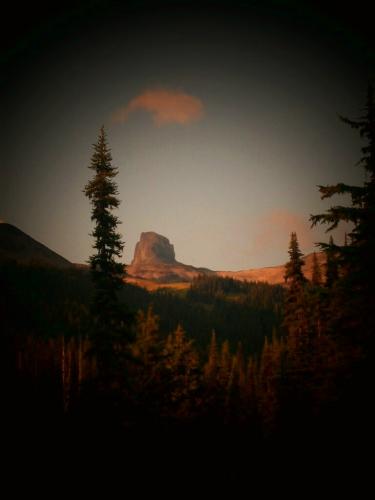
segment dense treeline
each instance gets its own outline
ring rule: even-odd
[[[258,365],[263,374],[264,367],[262,351],[265,336],[271,339],[280,329],[283,291],[280,287],[251,283],[236,283],[225,278],[202,278],[195,281],[187,295],[166,290],[151,293],[132,285],[126,285],[120,293],[121,301],[134,311],[134,323],[131,330],[131,340],[125,363],[121,365],[123,385],[110,404],[106,398],[106,417],[118,422],[118,428],[141,425],[147,421],[169,426],[184,422],[241,423],[249,413],[246,407],[247,397],[256,381],[253,377]],[[101,415],[104,410],[97,407],[101,399],[93,385],[98,376],[98,367],[92,352],[90,305],[94,291],[89,272],[82,270],[61,270],[11,263],[0,265],[2,334],[4,346],[2,360],[7,376],[10,401],[17,418],[27,417],[35,425],[48,425],[58,419],[79,422],[89,414]],[[176,318],[185,318],[202,332],[201,336],[186,331],[185,324]],[[241,397],[243,412],[232,414],[237,396]],[[215,332],[214,325],[218,326],[221,336]],[[112,404],[117,410],[113,413],[110,408]],[[161,314],[165,315],[166,321],[161,321]]]
[[[194,339],[200,352],[205,352],[213,328],[221,340],[227,339],[233,349],[242,340],[246,352],[261,352],[265,335],[271,338],[273,330],[280,330],[283,293],[282,287],[258,283],[242,283],[226,278],[209,278],[195,280],[187,293],[164,289],[151,293],[139,287],[125,283],[119,295],[121,302],[128,305],[129,310],[136,314],[138,310],[146,310],[151,304],[159,319],[161,335],[165,337],[181,323],[190,337]],[[15,332],[50,338],[62,333],[66,336],[75,335],[75,323],[79,322],[81,331],[87,328],[87,319],[94,290],[89,272],[82,270],[63,270],[33,266],[19,266],[14,263],[0,265],[0,277],[3,294],[3,321],[8,324],[4,331],[10,328]],[[219,294],[208,291],[211,286],[227,291]]]
[[[283,296],[283,287],[279,285],[271,285],[267,283],[257,282],[239,281],[229,277],[208,276],[200,275],[192,281],[191,285],[187,293],[187,297],[192,300],[206,302],[210,303],[214,299],[225,298],[261,310],[272,310],[276,313],[280,312]]]
[[[192,297],[182,297],[166,291],[151,294],[135,286],[125,286],[121,297],[129,305],[129,296],[139,311],[133,327],[129,361],[125,369],[128,377],[132,382],[127,390],[128,399],[133,401],[137,419],[141,419],[139,407],[148,415],[153,412],[153,419],[162,416],[187,418],[202,417],[216,405],[220,408],[220,413],[230,420],[229,411],[232,392],[247,391],[246,386],[253,383],[248,377],[254,369],[256,361],[248,357],[242,343],[219,338],[211,327],[201,348],[192,335],[188,335],[179,322],[172,330],[162,330],[160,318],[154,311],[156,306],[181,317],[184,307],[186,315],[195,314],[199,306],[212,305],[211,314],[203,318],[208,323],[216,314],[211,301],[216,301],[216,307],[223,308],[227,300],[230,308],[222,310],[224,317],[232,310],[234,315],[250,310],[254,315],[270,311],[272,292],[276,298],[274,306],[281,307],[282,292],[276,287],[253,284],[237,284],[228,279],[204,278],[192,284]],[[93,289],[89,273],[79,270],[65,271],[47,268],[9,264],[0,267],[0,279],[3,292],[1,306],[3,343],[8,346],[3,362],[7,362],[18,391],[29,394],[27,400],[30,404],[30,389],[33,385],[33,406],[45,398],[62,409],[69,410],[69,404],[77,403],[78,387],[86,379],[95,378],[95,363],[90,357],[90,334],[89,307]],[[207,287],[224,288],[236,293],[236,301],[231,295],[218,298],[216,293],[206,293]],[[259,360],[266,333],[272,336],[272,324],[271,329],[258,331]],[[208,394],[208,386],[215,386],[218,399]],[[249,343],[257,344],[249,327]],[[220,328],[221,313],[215,320]],[[174,311],[173,306],[176,301],[181,307]],[[55,394],[52,399],[48,393],[49,389]],[[202,286],[204,298],[199,295]],[[255,305],[249,305],[253,296]],[[194,321],[199,322],[199,312]],[[242,321],[250,317],[244,314]],[[46,384],[47,377],[51,383]],[[46,400],[42,405],[44,411]]]
[[[216,333],[217,337],[220,341],[228,340],[233,350],[241,340],[246,353],[260,353],[266,336],[271,338],[272,332],[281,330],[283,295],[283,287],[264,283],[242,283],[229,278],[224,278],[212,276],[200,276],[194,280],[186,293],[175,294],[164,290],[154,293],[152,301],[155,311],[160,317],[161,331],[172,331],[180,322],[195,341],[199,350],[204,353],[213,329]]]
[[[166,290],[151,294],[137,287],[125,285],[120,297],[136,314],[126,360],[121,366],[122,391],[115,393],[115,416],[109,409],[112,405],[105,399],[107,418],[117,421],[119,428],[156,423],[163,425],[182,424],[244,426],[259,438],[274,436],[286,427],[295,429],[306,426],[306,418],[323,418],[326,410],[338,396],[338,391],[350,374],[348,370],[348,355],[354,360],[359,354],[351,348],[346,353],[339,349],[335,337],[329,335],[326,315],[328,291],[324,276],[319,284],[309,282],[294,271],[287,281],[301,279],[301,288],[295,291],[291,283],[287,290],[284,322],[280,313],[285,293],[282,288],[264,284],[238,283],[226,278],[200,278],[194,281],[185,297]],[[22,405],[19,398],[16,406],[22,414],[35,412],[50,416],[74,415],[78,422],[88,413],[102,415],[97,406],[101,400],[96,392],[92,395],[92,383],[99,374],[91,353],[89,309],[93,288],[89,273],[79,270],[65,271],[12,265],[2,266],[0,272],[3,293],[1,307],[6,361],[9,367],[8,376],[19,396],[24,395]],[[274,318],[266,330],[255,330],[234,339],[229,334],[236,329],[221,330],[229,335],[220,337],[212,325],[224,326],[234,320],[242,312],[241,327],[253,318]],[[211,329],[203,338],[186,331],[182,323],[171,322],[171,317],[187,317],[191,314],[197,323],[203,318],[208,329],[212,319]],[[159,311],[166,315],[172,328],[164,328]],[[246,342],[259,348],[245,349]],[[207,311],[211,312],[205,316],[199,310]]]

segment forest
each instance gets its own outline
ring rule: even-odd
[[[104,129],[100,131],[90,165],[95,175],[84,190],[92,204],[94,252],[90,259],[91,270],[62,270],[5,262],[0,266],[2,341],[1,363],[7,381],[4,399],[8,423],[25,434],[54,432],[85,436],[115,436],[129,442],[151,434],[159,436],[178,435],[186,441],[193,432],[222,442],[241,442],[255,450],[273,444],[303,443],[318,446],[324,443],[364,441],[372,426],[370,405],[374,325],[374,283],[368,278],[374,275],[375,235],[375,104],[371,85],[361,118],[341,120],[359,132],[365,143],[359,165],[366,170],[366,180],[362,186],[352,186],[341,183],[319,187],[322,199],[349,193],[351,206],[334,205],[324,213],[311,216],[311,224],[327,224],[330,231],[342,221],[351,222],[354,227],[342,246],[332,240],[320,244],[327,263],[322,267],[315,258],[312,280],[305,279],[297,233],[291,234],[284,286],[234,280],[212,276],[201,276],[193,280],[189,289],[184,291],[162,289],[152,293],[126,283],[126,268],[118,262],[123,246],[117,231],[118,218],[111,211],[119,205],[115,174]]]

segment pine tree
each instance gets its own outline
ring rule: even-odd
[[[232,356],[231,365],[226,390],[226,399],[227,413],[230,419],[234,419],[238,421],[242,420],[245,416],[244,407],[245,407],[246,387],[246,376],[244,356],[242,343],[239,341],[236,353]]]
[[[279,407],[279,390],[281,366],[282,345],[275,335],[270,343],[266,336],[260,360],[258,383],[258,398],[259,408],[263,421],[264,431],[268,433],[275,430]]]
[[[221,346],[220,359],[219,372],[218,376],[219,380],[219,383],[223,390],[227,387],[228,381],[230,376],[232,356],[231,355],[230,348],[228,340],[225,340]]]
[[[217,347],[216,334],[214,330],[212,332],[210,344],[209,348],[208,359],[206,364],[204,367],[204,374],[206,382],[210,385],[215,384],[217,379],[218,365],[218,352]]]
[[[190,417],[194,411],[195,399],[197,391],[199,387],[199,359],[198,354],[193,345],[193,340],[186,338],[185,331],[179,323],[176,330],[167,337],[163,351],[165,376],[165,392],[164,396],[166,408],[165,411],[173,416],[183,418]]]
[[[339,266],[337,257],[337,253],[336,251],[337,247],[335,244],[332,236],[330,236],[329,243],[325,248],[326,260],[325,285],[327,288],[331,288],[337,282],[339,275]]]
[[[257,394],[258,378],[258,369],[256,361],[251,355],[248,360],[246,378],[246,386],[245,390],[248,408],[247,414],[250,419],[254,419],[256,417],[257,405],[257,400],[258,392]]]
[[[115,260],[121,256],[124,244],[121,240],[121,236],[117,231],[117,227],[120,222],[117,216],[113,215],[113,209],[119,208],[118,189],[114,179],[118,172],[117,168],[112,166],[112,156],[107,144],[106,134],[103,126],[100,131],[97,143],[93,145],[94,151],[89,168],[94,171],[94,176],[85,187],[84,192],[92,204],[91,219],[94,223],[94,229],[92,235],[95,240],[94,246],[95,252],[89,260],[92,275],[95,286],[95,294],[92,307],[93,325],[92,341],[99,368],[106,371],[110,365],[115,362],[116,355],[115,351],[124,338],[128,316],[119,302],[118,293],[123,286],[125,274],[125,266]]]
[[[322,285],[323,281],[321,268],[317,254],[314,251],[313,255],[312,272],[311,282],[306,288],[306,300],[310,318],[310,325],[312,336],[320,338],[325,329],[325,320],[326,298],[327,290],[324,289]]]
[[[318,287],[321,285],[322,281],[321,270],[317,255],[315,251],[313,254],[313,260],[312,277],[311,282],[313,286]]]
[[[135,328],[136,333],[131,348],[134,364],[134,369],[136,381],[139,390],[143,390],[151,385],[156,384],[159,374],[162,355],[161,357],[162,344],[159,338],[159,317],[153,311],[152,305],[150,305],[145,313],[142,309],[137,313]]]
[[[349,206],[333,206],[324,213],[310,216],[311,224],[328,224],[327,233],[335,228],[342,222],[351,223],[353,228],[345,245],[327,245],[320,243],[323,249],[331,248],[334,252],[338,268],[338,275],[333,287],[329,289],[329,341],[333,341],[334,355],[330,354],[331,348],[327,349],[326,365],[335,376],[330,377],[340,395],[337,411],[337,419],[344,419],[346,429],[355,429],[357,441],[357,432],[360,428],[363,436],[371,435],[373,423],[368,417],[371,413],[373,382],[375,317],[373,313],[375,302],[375,286],[373,277],[375,269],[375,103],[373,86],[369,85],[366,102],[362,115],[357,121],[341,117],[342,121],[358,131],[365,144],[362,148],[362,156],[358,163],[365,170],[365,180],[362,186],[341,183],[319,187],[322,200],[338,195],[349,195],[351,199]]]
[[[241,341],[238,343],[236,355],[237,363],[236,362],[238,373],[238,382],[239,390],[242,391],[242,390],[245,386],[246,380],[246,376],[245,363],[243,346]]]
[[[333,206],[323,214],[313,215],[310,218],[312,225],[320,224],[328,224],[328,232],[338,226],[340,222],[352,222],[353,228],[349,235],[350,243],[342,246],[334,245],[341,271],[340,286],[342,295],[341,306],[341,328],[345,317],[346,328],[363,332],[367,331],[371,335],[375,327],[374,315],[372,313],[372,308],[375,301],[375,288],[373,280],[369,279],[375,272],[375,128],[375,103],[373,86],[369,85],[363,115],[357,120],[340,117],[342,121],[358,131],[361,137],[366,143],[362,149],[363,155],[357,164],[365,168],[366,180],[362,186],[357,186],[340,183],[335,185],[319,186],[322,199],[330,198],[335,195],[349,194],[351,198],[351,206]],[[325,244],[321,243],[321,248],[328,248]]]
[[[145,313],[142,309],[139,311],[136,318],[136,337],[132,346],[132,351],[135,358],[141,361],[142,364],[146,367],[155,363],[155,358],[157,357],[157,353],[160,348],[158,336],[159,326],[159,317],[155,314],[154,314],[152,305],[150,305]]]
[[[289,252],[290,260],[286,265],[286,276],[288,280],[288,288],[286,293],[284,325],[287,329],[286,350],[285,362],[283,368],[282,397],[284,407],[283,411],[287,413],[291,412],[296,414],[304,407],[304,413],[308,405],[309,397],[308,381],[311,377],[314,353],[313,347],[316,330],[314,322],[313,305],[310,293],[311,286],[303,275],[301,270],[303,262],[296,235],[292,233]],[[294,407],[294,401],[301,401],[301,408]]]
[[[296,284],[301,284],[306,281],[302,271],[302,267],[304,264],[302,257],[303,255],[299,248],[296,232],[292,232],[288,251],[290,258],[289,262],[286,264],[284,278],[287,283]]]
[[[163,364],[163,359],[162,350],[164,346],[163,342],[159,337],[159,318],[153,311],[152,305],[149,305],[146,312],[140,310],[136,317],[135,331],[136,333],[135,338],[131,346],[132,362],[127,362],[127,368],[129,383],[129,393],[135,407],[141,415],[159,418],[161,407],[160,405],[165,389],[162,378]]]
[[[297,335],[302,338],[302,334],[306,334],[306,330],[305,289],[307,281],[303,274],[302,269],[304,262],[302,258],[302,252],[300,251],[296,233],[292,231],[289,247],[289,252],[290,260],[286,263],[284,278],[288,287],[285,298],[284,315],[284,324],[287,328],[289,333],[289,337],[297,342]]]

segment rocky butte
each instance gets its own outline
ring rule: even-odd
[[[154,232],[143,232],[136,246],[133,260],[127,269],[129,277],[128,280],[139,285],[152,289],[163,284],[168,284],[172,286],[178,283],[183,286],[185,282],[185,288],[192,279],[200,274],[227,277],[242,281],[260,281],[267,282],[271,284],[283,284],[284,280],[285,264],[276,266],[235,271],[214,271],[204,268],[198,268],[178,262],[175,257],[174,247],[167,238]],[[311,279],[312,272],[313,254],[310,254],[304,257],[305,265],[303,269],[304,273],[308,279]],[[318,259],[321,266],[325,266],[325,257],[323,253],[318,252]]]
[[[127,268],[127,276],[126,281],[142,286],[151,290],[166,286],[177,288],[187,288],[192,279],[202,274],[228,277],[242,281],[261,281],[273,284],[284,284],[285,265],[234,271],[214,271],[204,268],[199,268],[181,263],[176,260],[174,248],[167,238],[154,232],[143,232],[136,246],[133,261]],[[0,264],[13,261],[25,265],[39,265],[67,269],[77,267],[83,270],[87,270],[89,266],[82,264],[73,264],[44,245],[32,238],[16,227],[0,221]],[[302,270],[307,278],[311,279],[313,263],[313,253],[304,257],[305,265]],[[324,252],[316,253],[324,274],[325,258]]]
[[[142,232],[140,238],[135,248],[134,257],[132,263],[128,266],[127,271],[129,275],[135,278],[163,283],[188,282],[200,274],[215,274],[211,270],[203,268],[199,268],[181,263],[176,260],[174,248],[167,238],[154,232]]]

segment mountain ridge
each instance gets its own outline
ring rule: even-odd
[[[181,263],[176,259],[174,247],[166,237],[152,231],[142,232],[138,241],[131,264],[127,266],[127,274],[126,281],[150,290],[154,290],[163,287],[181,289],[188,288],[192,280],[200,275],[226,277],[241,281],[253,281],[266,282],[270,284],[284,284],[285,264],[260,268],[252,268],[236,271],[214,271],[210,269]],[[84,264],[74,264],[31,237],[13,225],[3,222],[0,225],[0,262],[14,261],[24,265],[39,265],[66,269],[75,268],[87,270],[88,266]],[[311,279],[313,263],[313,252],[303,257],[305,264],[303,271],[307,278]],[[318,260],[321,266],[325,266],[325,256],[323,252],[317,252]]]
[[[136,245],[132,262],[128,267],[128,280],[134,283],[149,289],[153,289],[163,286],[170,287],[174,284],[180,288],[187,288],[192,280],[199,275],[207,275],[232,278],[241,281],[260,281],[272,284],[284,284],[285,264],[260,268],[253,268],[236,271],[215,271],[204,268],[198,268],[178,262],[175,257],[174,247],[166,237],[154,232],[141,233],[140,239]],[[313,252],[304,256],[305,265],[303,270],[306,277],[311,280],[313,263]],[[325,266],[325,257],[322,252],[317,252],[319,264]]]
[[[0,262],[5,262],[14,261],[19,264],[28,265],[39,265],[66,269],[76,267],[69,261],[43,244],[33,238],[15,226],[5,222],[0,222]]]

